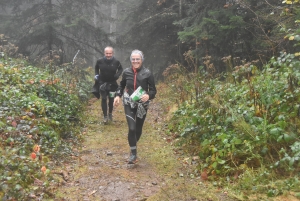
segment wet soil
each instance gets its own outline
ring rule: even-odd
[[[171,139],[164,134],[164,119],[161,106],[158,102],[153,102],[148,112],[141,139],[138,144],[138,163],[133,165],[128,165],[127,160],[129,156],[129,146],[127,140],[127,125],[122,105],[115,109],[113,113],[113,121],[106,125],[102,124],[102,118],[100,106],[100,101],[96,99],[92,99],[86,112],[89,117],[84,133],[85,139],[81,147],[73,149],[79,154],[75,158],[61,167],[67,174],[61,182],[61,184],[56,194],[56,200],[73,201],[73,200],[88,201],[131,201],[172,200],[176,201],[216,200],[232,200],[225,191],[211,187],[210,184],[202,180],[200,175],[196,172],[197,158],[189,157],[182,154],[178,148],[174,147]]]

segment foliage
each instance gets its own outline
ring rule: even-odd
[[[142,1],[136,1],[127,16],[123,18],[124,23],[130,23],[121,33],[118,40],[121,47],[132,49],[141,49],[145,55],[145,64],[153,73],[155,77],[161,79],[161,74],[165,68],[170,62],[174,62],[180,58],[178,58],[177,35],[177,28],[173,25],[173,21],[178,18],[177,2],[173,0],[163,1],[149,1],[146,0]]]
[[[54,181],[50,170],[54,167],[54,163],[62,162],[61,156],[66,156],[72,153],[72,146],[78,143],[81,137],[79,126],[82,126],[82,116],[81,112],[88,95],[83,86],[91,85],[87,79],[83,79],[78,76],[74,80],[74,72],[66,71],[63,67],[55,72],[51,71],[51,60],[47,65],[47,70],[35,67],[31,65],[24,59],[14,59],[7,56],[6,52],[1,52],[0,65],[0,137],[0,198],[6,200],[27,200],[31,198],[45,198],[51,196],[47,190]],[[74,71],[77,69],[73,66]],[[59,156],[60,161],[57,160]]]
[[[19,53],[29,57],[31,59],[38,57],[43,57],[52,51],[59,51],[61,59],[60,64],[71,60],[74,52],[80,49],[82,54],[87,60],[91,60],[92,51],[102,52],[105,46],[109,40],[107,35],[96,23],[108,18],[100,10],[98,5],[104,1],[89,0],[87,1],[78,0],[74,1],[67,0],[59,1],[47,1],[47,3],[37,0],[28,1],[18,0],[3,0],[2,6],[3,16],[6,20],[0,24],[0,32],[9,36],[11,41],[19,47]],[[95,17],[97,13],[97,19]]]
[[[245,59],[250,60],[258,60],[262,63],[266,63],[272,56],[277,56],[282,49],[292,51],[289,41],[284,41],[282,30],[289,30],[295,27],[295,15],[290,14],[286,15],[282,15],[283,12],[290,12],[292,8],[288,5],[285,9],[279,1],[258,1],[254,0],[236,1],[225,1],[214,1],[214,3],[208,0],[201,0],[199,1],[189,1],[190,3],[185,5],[185,14],[183,18],[174,22],[174,24],[182,28],[178,33],[179,39],[184,44],[182,48],[186,51],[191,50],[194,54],[194,58],[201,62],[201,58],[210,55],[214,60],[216,70],[220,73],[226,71],[226,67],[221,61],[225,55],[230,55],[234,58],[239,58],[240,62]],[[241,62],[236,65],[243,64]]]
[[[202,161],[198,167],[198,171],[208,173],[210,180],[215,181],[216,185],[227,185],[238,193],[241,199],[248,199],[250,194],[265,194],[268,198],[284,194],[288,192],[300,192],[298,175],[300,164],[299,128],[300,120],[300,109],[299,100],[300,96],[299,83],[300,74],[299,67],[300,63],[298,47],[299,43],[298,33],[300,29],[290,26],[294,23],[286,23],[285,28],[281,29],[285,35],[285,40],[291,45],[293,41],[295,49],[288,47],[293,53],[281,52],[277,57],[273,57],[261,68],[257,59],[247,62],[231,55],[222,58],[227,71],[216,75],[214,68],[215,64],[210,56],[202,57],[204,68],[197,63],[197,52],[193,50],[186,53],[192,56],[186,57],[187,63],[193,65],[174,65],[167,68],[164,74],[177,101],[179,108],[174,114],[168,126],[170,135],[179,137],[178,144],[193,156],[198,155]],[[294,20],[297,15],[297,7],[289,7],[300,2],[283,1],[288,5],[283,10],[282,14],[277,20],[290,20],[290,15]],[[203,33],[203,29],[197,29],[197,26],[192,27],[180,33],[181,40],[191,40]],[[212,25],[217,24],[216,28],[222,27],[219,20],[206,18],[209,23],[210,30],[214,30]],[[257,3],[249,1],[245,6],[250,9]],[[193,73],[188,69],[195,69]],[[190,94],[196,94],[193,98]],[[220,52],[231,52],[223,50]],[[208,39],[211,35],[207,35]]]
[[[300,73],[299,69],[300,61],[294,54],[282,53],[280,57],[271,59],[269,63],[260,71],[252,62],[233,68],[233,72],[228,72],[215,79],[205,79],[202,72],[197,76],[206,82],[201,83],[197,98],[190,98],[186,94],[182,100],[175,92],[176,98],[182,103],[175,113],[169,125],[169,133],[182,136],[181,145],[193,155],[199,155],[202,161],[199,167],[199,171],[207,171],[213,180],[222,177],[227,178],[226,182],[231,182],[238,178],[245,178],[247,171],[260,171],[264,169],[266,175],[264,183],[267,187],[273,178],[287,178],[292,175],[298,175],[300,162],[299,132],[300,114],[299,100],[300,96],[299,83]],[[195,94],[195,79],[185,79],[184,84],[177,81],[191,76],[183,73],[175,79],[178,85],[173,81],[172,86],[178,93],[183,85],[187,94]],[[285,186],[273,186],[269,196],[274,196],[282,193]],[[243,191],[262,182],[261,178],[243,185]],[[290,190],[299,191],[298,185],[292,185]],[[178,75],[172,73],[170,79]],[[258,192],[264,192],[264,188]]]

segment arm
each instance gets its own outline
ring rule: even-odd
[[[116,91],[116,95],[120,97],[122,97],[126,84],[126,73],[123,73],[122,77],[122,81],[121,79],[119,86]]]
[[[120,84],[116,91],[116,97],[114,98],[114,102],[113,104],[116,108],[119,104],[124,91],[126,84],[126,78],[124,73],[123,72],[122,79],[120,82]]]
[[[95,74],[95,75],[99,75],[99,71],[98,62],[97,60],[95,67],[94,66]]]
[[[150,100],[155,98],[155,96],[157,92],[155,84],[155,82],[153,74],[151,72],[151,74],[148,79],[148,88],[149,86],[148,91],[148,93],[146,93],[150,96],[149,97]]]
[[[95,71],[95,76],[94,78],[97,82],[99,79],[99,70],[98,61],[97,61],[94,69]]]
[[[149,100],[154,99],[157,92],[156,89],[155,85],[154,76],[151,74],[153,73],[151,73],[148,79],[148,92],[141,97],[141,101],[144,102],[148,101]]]
[[[123,70],[122,66],[120,62],[118,62],[117,72],[114,76],[115,80],[117,80],[121,74],[122,74]]]

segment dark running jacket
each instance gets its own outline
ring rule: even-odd
[[[122,79],[116,93],[118,96],[122,97],[124,90],[130,95],[140,86],[144,89],[149,96],[149,100],[154,99],[156,94],[157,93],[153,74],[152,75],[151,71],[143,66],[141,66],[141,68],[137,70],[136,75],[131,67],[130,68],[126,68],[123,72]]]
[[[108,60],[104,57],[98,60],[97,61],[95,67],[95,75],[99,75],[99,81],[100,85],[106,82],[111,84],[112,90],[116,90],[118,86],[116,81],[119,77],[122,74],[123,70],[121,63],[116,59],[114,57],[110,60]]]

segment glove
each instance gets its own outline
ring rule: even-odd
[[[115,81],[116,80],[120,77],[116,74],[114,76]]]
[[[99,75],[95,75],[94,79],[97,80],[99,79]]]

